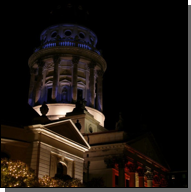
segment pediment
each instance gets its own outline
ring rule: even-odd
[[[151,133],[149,133],[130,141],[127,144],[136,150],[140,152],[150,158],[162,165],[166,167],[169,167],[156,141],[154,137]]]
[[[89,148],[90,147],[89,145],[84,138],[73,122],[69,119],[67,120],[60,121],[53,123],[47,124],[46,123],[45,128],[49,129],[54,132],[58,133],[58,134],[63,136],[71,141],[71,140],[74,141],[74,142]]]

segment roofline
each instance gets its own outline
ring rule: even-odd
[[[33,128],[42,130],[45,130],[51,133],[53,133],[57,135],[65,140],[68,140],[70,144],[71,143],[75,143],[83,148],[87,148],[89,150],[91,147],[90,146],[85,139],[76,126],[72,121],[71,119],[65,119],[67,120],[63,120],[55,122],[49,123],[45,125],[40,124],[32,125]],[[63,122],[67,122],[69,121],[71,123],[78,133],[79,135],[85,143],[86,145],[86,147],[82,146],[82,144],[80,144],[74,141],[69,139],[70,138],[64,137],[64,136],[49,129],[47,129],[48,127],[49,126],[57,124],[57,125],[60,124],[65,123]],[[31,127],[31,126],[27,126],[30,127]]]

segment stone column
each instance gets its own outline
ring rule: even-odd
[[[118,166],[119,175],[118,182],[119,180],[118,185],[120,187],[125,187],[125,181],[126,183],[125,176],[125,166],[128,160],[125,155],[126,154],[121,153],[123,154],[120,154],[115,156],[111,156],[104,159],[104,161],[107,165],[107,168],[115,168],[116,163]],[[111,185],[115,186],[115,183],[114,182],[115,178],[113,178],[113,182],[112,182],[113,184]],[[115,177],[114,175],[113,177]]]
[[[86,180],[87,183],[89,180],[89,173],[90,161],[86,160],[84,162],[84,171],[86,171],[86,178],[83,179]]]
[[[98,70],[100,71],[97,71],[97,76],[98,74],[97,81],[97,94],[96,101],[97,99],[97,104],[96,108],[100,111],[102,112],[103,110],[103,103],[102,90],[102,86],[103,74],[104,74],[102,70]]]
[[[54,64],[54,74],[53,79],[52,94],[52,100],[55,101],[56,101],[58,89],[58,66],[60,62],[60,58],[58,56],[54,56],[53,58]]]
[[[137,170],[139,178],[139,187],[144,187],[144,174],[145,170],[141,167],[138,167]]]
[[[161,180],[160,178],[160,187],[167,187],[168,185],[167,180],[166,180],[164,175],[162,173],[160,176]]]
[[[32,94],[35,84],[35,77],[36,69],[32,68],[30,68],[30,76],[31,74],[30,79],[30,85],[29,89],[28,102],[31,106],[32,103],[32,99],[33,100]]]
[[[77,75],[78,71],[78,65],[77,67],[80,57],[74,56],[72,60],[73,66],[73,76],[72,89],[73,93],[72,91],[72,97],[73,103],[76,103],[77,99],[77,79],[78,73]]]
[[[125,155],[126,154],[122,154],[116,157],[115,158],[117,163],[119,167],[119,187],[125,187],[125,166],[128,160],[127,159]]]
[[[37,103],[39,101],[41,92],[42,84],[42,79],[43,75],[42,77],[42,72],[44,64],[44,63],[42,60],[38,62],[38,68],[39,66],[38,71],[38,77],[35,88],[36,93],[35,94],[35,103]]]
[[[130,178],[129,183],[129,187],[135,187],[135,175],[136,167],[135,163],[131,162],[129,162],[128,161],[127,166],[129,170]]]
[[[147,179],[147,187],[152,187],[152,183],[153,177],[152,171],[151,173],[150,171],[146,173]]]
[[[90,107],[94,107],[94,102],[95,96],[94,98],[95,84],[94,75],[94,71],[96,64],[94,62],[90,62],[92,63],[89,63],[88,68],[89,66],[90,72],[89,84],[90,92]]]

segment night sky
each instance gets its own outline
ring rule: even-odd
[[[153,133],[167,160],[172,170],[187,170],[188,153],[188,111],[187,107],[188,97],[187,90],[188,86],[187,82],[188,78],[187,73],[187,5],[184,11],[173,9],[172,6],[156,5],[151,9],[151,6],[143,5],[125,5],[123,1],[119,1],[107,4],[99,3],[102,1],[91,1],[86,4],[84,0],[74,6],[81,5],[83,10],[87,10],[89,14],[85,23],[79,16],[77,23],[83,24],[95,32],[98,38],[97,48],[102,50],[103,56],[107,63],[107,69],[104,75],[103,84],[103,112],[106,118],[104,127],[110,130],[115,129],[115,125],[118,120],[119,112],[122,111],[126,124],[128,125],[127,130],[135,130],[142,124],[146,124],[147,128]],[[32,55],[34,48],[40,46],[40,33],[50,25],[69,21],[74,18],[65,14],[62,18],[58,15],[55,21],[56,15],[66,2],[52,1],[52,4],[31,4],[27,2],[23,4],[14,3],[4,9],[4,15],[5,21],[2,25],[4,47],[1,59],[2,87],[2,108],[4,112],[3,117],[7,117],[13,118],[21,115],[18,110],[22,110],[28,101],[28,93],[30,77],[28,65],[28,58]],[[77,11],[73,14],[78,14]]]

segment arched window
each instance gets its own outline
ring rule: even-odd
[[[57,165],[57,172],[55,176],[57,177],[61,177],[65,175],[67,175],[67,166],[59,162]]]

